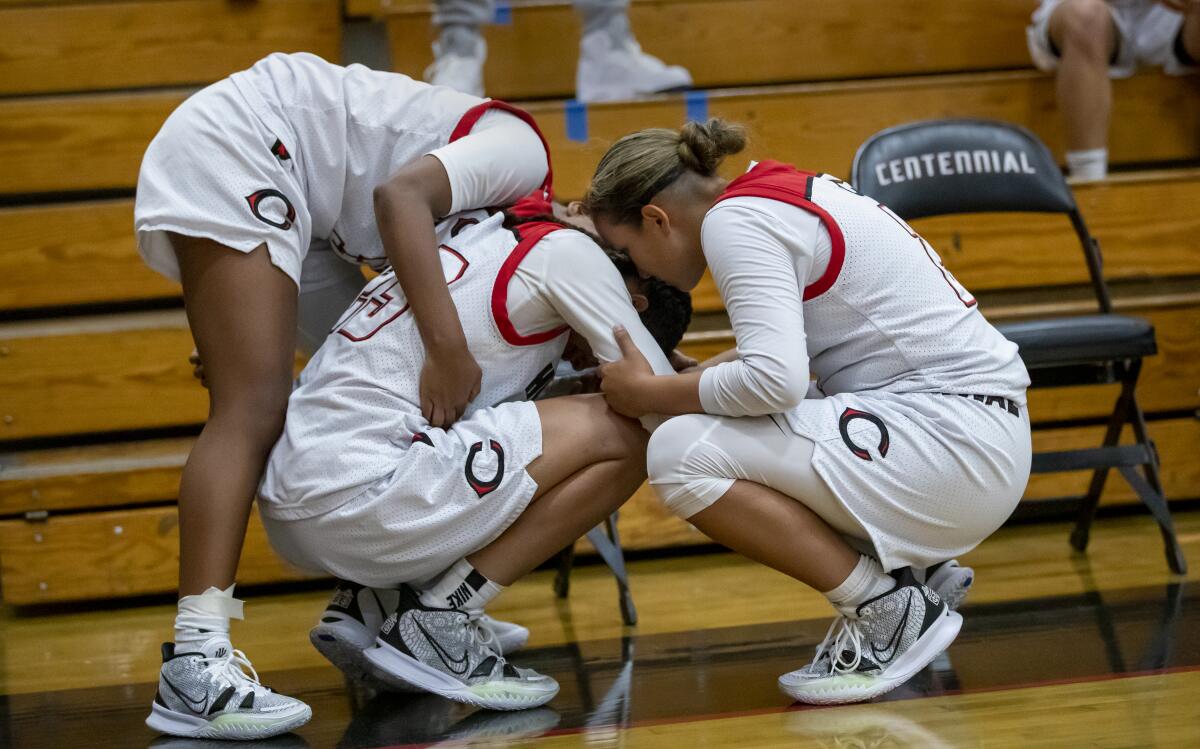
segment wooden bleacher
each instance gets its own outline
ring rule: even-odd
[[[208,405],[185,359],[192,346],[175,285],[144,268],[132,238],[132,194],[143,150],[168,113],[193,90],[276,50],[304,50],[338,58],[342,7],[338,0],[88,0],[0,0],[0,214],[0,595],[6,603],[24,604],[169,592],[175,587],[177,527],[174,499],[180,471]],[[749,124],[753,141],[747,158],[772,157],[845,176],[856,145],[880,128],[916,119],[946,116],[993,117],[1028,125],[1062,154],[1052,80],[1029,69],[1022,31],[1035,0],[964,3],[957,0],[849,0],[797,10],[793,0],[633,0],[632,21],[646,50],[689,66],[707,95],[707,111]],[[1200,498],[1200,465],[1193,459],[1200,437],[1200,210],[1200,80],[1147,73],[1116,84],[1111,153],[1115,164],[1141,167],[1076,190],[1084,215],[1101,242],[1120,310],[1149,318],[1157,328],[1161,353],[1147,360],[1139,393],[1161,456],[1170,500]],[[1088,312],[1083,262],[1067,223],[1044,215],[937,218],[916,223],[993,320]],[[570,95],[578,35],[569,2],[512,2],[512,25],[490,26],[489,87],[498,97],[542,99]],[[587,107],[588,138],[568,140],[563,101],[529,103],[552,143],[559,195],[579,197],[598,157],[612,140],[640,126],[676,126],[684,120],[685,96]],[[1097,442],[1111,400],[1097,388],[1031,392],[1037,449]],[[411,0],[346,0],[347,16],[376,18],[387,26],[396,68],[416,73],[427,63],[429,5]],[[700,534],[665,512],[645,486],[622,513],[622,540],[636,550],[706,541]],[[699,315],[684,348],[708,356],[733,345],[715,291],[707,281],[694,294]],[[300,578],[273,555],[254,516],[238,579],[247,584]],[[1025,497],[1031,503],[1078,493],[1088,480],[1085,473],[1034,476]],[[1109,481],[1104,503],[1135,501],[1124,482]]]
[[[897,0],[865,6],[863,2],[801,3],[789,0],[633,0],[629,19],[646,52],[688,68],[698,89],[779,83],[1028,67],[1023,31],[1037,0],[993,0],[986,5],[987,24],[980,24],[981,6],[959,0]],[[490,95],[504,99],[570,98],[573,94],[580,24],[571,2],[515,1],[511,5],[511,22],[486,26],[483,32],[490,51],[484,78]],[[351,12],[385,19],[395,70],[417,77],[431,62],[431,3],[408,0],[350,0]]]

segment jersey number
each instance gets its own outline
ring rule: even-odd
[[[883,204],[877,204],[879,208],[905,230],[908,234],[919,242],[927,257],[940,272],[947,283],[960,301],[968,308],[973,307],[977,304],[977,300],[971,294],[953,275],[945,266],[941,258],[928,242],[911,228],[904,220]]]
[[[404,315],[410,308],[393,271],[389,270],[367,285],[357,298],[355,303],[342,317],[334,327],[335,332],[353,342],[361,342],[371,338],[387,325]],[[442,245],[439,252],[444,276],[449,286],[462,278],[470,264],[458,251],[446,245]]]

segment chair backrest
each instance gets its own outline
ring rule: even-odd
[[[852,168],[852,184],[860,193],[872,196],[905,219],[956,213],[1021,211],[1070,213],[1075,210],[1074,198],[1049,150],[1034,135],[1022,127],[1003,122],[969,119],[949,119],[911,123],[879,131],[859,147]]]
[[[1111,312],[1111,297],[1102,276],[1099,250],[1082,219],[1072,193],[1051,153],[1035,135],[1023,127],[1004,122],[973,119],[946,119],[911,123],[880,131],[863,143],[857,151],[851,170],[851,180],[856,190],[881,202],[905,220],[951,214],[994,212],[1046,212],[1067,214],[1079,238],[1101,312]]]

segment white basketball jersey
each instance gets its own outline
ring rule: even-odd
[[[832,245],[829,263],[823,275],[803,290],[803,314],[811,370],[824,394],[878,391],[897,393],[936,392],[1003,396],[1023,405],[1029,378],[1015,345],[1003,337],[979,312],[974,298],[943,265],[933,248],[889,209],[833,177],[802,172],[779,162],[764,161],[731,183],[719,201],[742,197],[765,198],[804,209],[818,216],[829,233]]]
[[[339,505],[396,469],[396,445],[409,446],[428,426],[421,414],[419,386],[426,353],[412,314],[392,270],[367,285],[302,372],[289,402],[284,431],[272,453],[263,482],[263,497],[285,498],[290,506],[304,505],[304,514],[318,514]],[[443,270],[470,349],[483,372],[480,393],[467,407],[466,415],[511,400],[532,399],[551,379],[567,342],[566,326],[528,335],[519,335],[507,317],[508,285],[518,264],[542,237],[563,227],[537,221],[506,230],[503,214],[475,211],[453,216],[437,226]]]
[[[310,54],[273,54],[230,77],[271,132],[277,133],[288,158],[281,162],[302,173],[314,241],[326,241],[342,258],[381,270],[388,264],[375,219],[372,188],[386,182],[396,171],[434,150],[465,135],[487,110],[504,109],[538,129],[529,114],[501,102],[481,99],[443,87],[432,86],[400,74],[379,72],[360,65],[338,66]]]

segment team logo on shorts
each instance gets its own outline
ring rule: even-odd
[[[497,463],[494,476],[490,479],[483,480],[476,476],[473,469],[473,465],[477,456],[483,449],[483,442],[477,442],[471,446],[465,466],[465,477],[470,486],[477,494],[481,498],[498,488],[503,479],[504,471],[504,452],[502,447],[496,440],[489,440],[490,449],[497,455]]]
[[[292,159],[286,147],[278,138],[271,147],[270,150],[272,154],[281,161],[286,161]]]
[[[296,215],[295,209],[289,199],[282,193],[274,189],[261,189],[245,197],[254,216],[261,221],[271,226],[284,230],[290,229],[295,221]]]
[[[845,408],[839,420],[839,429],[842,440],[856,457],[868,461],[873,460],[869,452],[854,442],[849,433],[849,424],[856,419],[866,420],[877,427],[880,436],[877,448],[881,458],[886,456],[890,446],[890,439],[888,430],[883,420],[872,414],[852,408]]]

